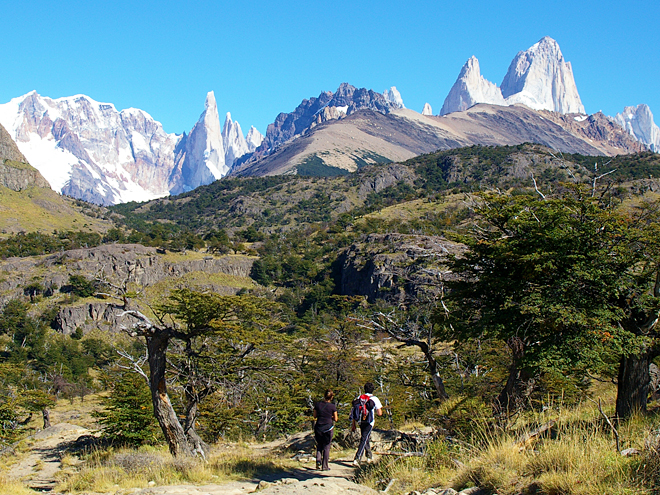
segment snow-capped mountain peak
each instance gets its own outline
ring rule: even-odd
[[[249,152],[253,152],[260,146],[264,139],[264,136],[252,125],[249,130],[247,135],[246,140],[248,147]]]
[[[191,190],[201,185],[210,183],[227,174],[228,168],[225,163],[225,154],[215,94],[211,90],[207,95],[205,102],[205,108],[189,135],[185,136],[175,150],[175,166],[172,174],[174,186],[171,192],[175,194]]]
[[[230,169],[237,158],[238,158],[249,152],[248,145],[242,132],[240,124],[232,120],[230,112],[227,112],[222,131],[222,135],[225,152],[225,164],[228,169]]]
[[[0,122],[8,131],[30,163],[38,169],[56,191],[92,202],[106,205],[129,201],[143,201],[189,190],[211,182],[225,175],[234,159],[248,152],[249,148],[238,123],[231,120],[231,115],[227,113],[224,134],[221,130],[216,99],[212,91],[206,95],[204,110],[189,135],[169,134],[145,111],[133,107],[118,111],[113,104],[97,102],[84,94],[54,99],[40,96],[35,90],[0,106]],[[261,135],[255,130],[251,138],[256,142]]]
[[[562,113],[585,113],[574,79],[571,64],[565,61],[558,44],[554,39],[546,36],[527,50],[519,52],[511,63],[500,88],[482,77],[476,57],[471,57],[462,68],[456,82],[450,91],[441,110],[440,115],[456,111],[463,111],[476,103],[486,103],[500,105],[523,104],[535,110],[547,110]]]
[[[639,141],[647,145],[653,152],[660,152],[660,128],[654,122],[653,115],[647,104],[641,104],[636,106],[631,106],[625,107],[623,112],[619,113],[615,116],[614,120]]]
[[[84,95],[79,95],[54,99],[40,96],[35,90],[0,106],[0,120],[29,161],[40,171],[54,189],[65,194],[101,204],[110,204],[133,200],[145,200],[168,195],[167,168],[171,169],[173,158],[172,153],[180,136],[165,133],[160,125],[145,112],[131,109],[119,113],[113,104],[98,102]]]

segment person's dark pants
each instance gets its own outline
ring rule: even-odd
[[[370,437],[373,427],[370,423],[364,423],[360,424],[361,438],[359,446],[355,456],[355,460],[360,461],[363,454],[366,452],[366,457],[371,460],[372,454],[370,447]]]
[[[321,469],[325,470],[329,470],[329,459],[331,444],[333,436],[333,429],[329,426],[323,426],[320,428],[316,428],[314,430],[317,449],[316,458],[316,464],[321,466]]]

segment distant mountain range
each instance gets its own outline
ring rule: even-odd
[[[42,174],[57,192],[94,203],[106,205],[135,200],[142,201],[190,190],[224,176],[238,157],[256,149],[264,137],[253,127],[245,140],[240,125],[227,114],[223,129],[220,125],[217,107],[213,91],[207,95],[205,109],[189,134],[165,134],[161,124],[144,111],[131,108],[120,112],[111,104],[97,102],[84,95],[55,99],[40,96],[34,91],[0,106],[0,122],[7,130],[25,156]]]
[[[647,105],[630,106],[613,118],[600,114],[586,115],[573,76],[571,64],[565,61],[557,42],[548,36],[516,55],[499,87],[481,76],[478,59],[471,57],[461,70],[437,117],[427,102],[421,114],[407,108],[395,86],[382,93],[344,83],[334,92],[326,92],[305,100],[292,112],[279,114],[263,136],[252,126],[246,137],[228,112],[221,127],[215,96],[210,92],[199,120],[189,133],[169,134],[146,112],[136,109],[117,111],[113,104],[99,103],[84,95],[55,99],[42,97],[34,91],[0,106],[0,122],[15,140],[21,153],[38,169],[56,191],[94,203],[107,205],[130,201],[141,201],[188,191],[228,175],[266,175],[295,173],[309,175],[334,175],[350,173],[363,165],[403,160],[421,153],[476,144],[496,145],[535,142],[565,152],[612,155],[643,150],[660,151],[660,132]]]

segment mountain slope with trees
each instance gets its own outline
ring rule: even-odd
[[[142,204],[117,205],[106,212],[117,224],[97,242],[117,244],[79,250],[86,262],[115,266],[103,250],[136,251],[124,241],[143,243],[151,258],[195,257],[200,266],[229,257],[249,260],[250,282],[221,295],[211,280],[183,277],[172,263],[172,282],[157,289],[125,274],[147,274],[156,261],[143,261],[98,276],[82,270],[83,263],[69,251],[51,255],[56,270],[82,268],[66,280],[73,294],[88,302],[104,302],[137,325],[126,322],[124,331],[77,330],[66,336],[50,328],[54,309],[68,304],[61,293],[56,299],[32,286],[48,267],[26,270],[23,294],[15,294],[0,312],[0,365],[5,442],[20,437],[27,413],[44,409],[58,395],[68,397],[107,389],[137,373],[145,390],[126,401],[109,401],[100,421],[107,426],[106,442],[119,441],[122,423],[147,420],[130,412],[134,404],[153,409],[160,431],[145,427],[145,435],[125,439],[132,443],[165,442],[176,457],[207,456],[207,447],[220,439],[273,438],[308,428],[311,404],[327,387],[334,390],[340,405],[349,404],[366,379],[375,383],[386,410],[381,424],[393,429],[415,422],[433,426],[437,432],[434,446],[423,452],[426,469],[441,477],[458,457],[467,467],[455,479],[456,488],[470,483],[507,493],[503,476],[491,479],[472,456],[488,451],[490,441],[500,435],[521,435],[538,426],[539,418],[558,417],[589,399],[612,398],[605,406],[628,443],[644,449],[635,413],[654,414],[654,390],[646,376],[657,352],[657,222],[660,158],[650,153],[609,158],[561,154],[535,144],[504,147],[478,146],[420,156],[408,162],[367,167],[350,176],[332,178],[280,177],[226,179],[183,195]],[[626,486],[653,487],[653,450],[646,449],[639,458],[609,459]],[[610,435],[597,417],[561,425],[540,440],[539,451],[559,447],[552,435],[587,426],[605,443]],[[553,484],[543,477],[555,469],[552,464],[521,470],[525,490]],[[598,395],[617,376],[619,399]],[[608,492],[618,482],[607,479],[600,492]],[[336,431],[349,427],[342,414]],[[39,400],[29,402],[27,390]]]

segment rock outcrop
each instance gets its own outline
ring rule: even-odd
[[[322,110],[326,107],[335,107],[336,111],[331,118],[338,118],[341,114],[350,115],[361,109],[369,109],[386,114],[392,109],[392,105],[382,94],[363,88],[359,89],[347,83],[342,83],[336,92],[323,92],[316,98],[304,99],[298,107],[291,113],[280,113],[272,124],[269,124],[266,135],[262,144],[255,152],[261,155],[267,154],[282,144],[303,133],[313,124],[324,122]],[[322,119],[318,119],[320,113]]]
[[[464,248],[460,245],[439,237],[396,234],[371,234],[362,242],[354,244],[341,255],[339,262],[341,267],[340,292],[344,295],[363,295],[371,302],[377,299],[383,299],[391,303],[403,302],[411,298],[419,297],[426,293],[439,291],[443,281],[450,279],[453,275],[444,268],[443,261],[450,254],[459,254]]]
[[[66,286],[70,275],[81,274],[90,280],[99,277],[116,284],[127,282],[144,288],[152,286],[166,279],[178,279],[194,272],[208,274],[224,274],[248,279],[254,259],[243,256],[206,257],[174,261],[158,253],[155,248],[133,245],[112,244],[94,248],[70,250],[62,253],[30,258],[11,258],[0,262],[0,270],[10,275],[0,281],[0,305],[23,294],[23,287],[37,280],[51,294]],[[117,303],[100,299],[92,302],[75,303],[61,306],[56,319],[57,329],[66,334],[72,333],[79,327],[85,332],[93,328],[117,330],[120,324],[130,323],[130,319],[120,318]],[[235,293],[238,289],[211,282],[201,287],[215,292],[229,294]]]
[[[50,188],[49,184],[37,170],[28,164],[7,160],[3,161],[5,162],[0,161],[0,185],[17,192],[22,191],[31,187]]]
[[[0,162],[4,162],[6,160],[22,163],[27,163],[27,159],[25,157],[20,151],[17,145],[2,124],[0,124]]]
[[[17,192],[24,190],[30,187],[50,188],[49,184],[39,172],[38,170],[28,164],[25,156],[21,153],[16,144],[4,127],[0,123],[0,185]]]
[[[444,115],[458,111],[464,111],[478,103],[486,103],[498,105],[505,105],[504,99],[500,90],[495,84],[487,80],[481,75],[479,63],[476,57],[472,56],[466,63],[461,70],[457,79],[446,98],[439,114]]]

